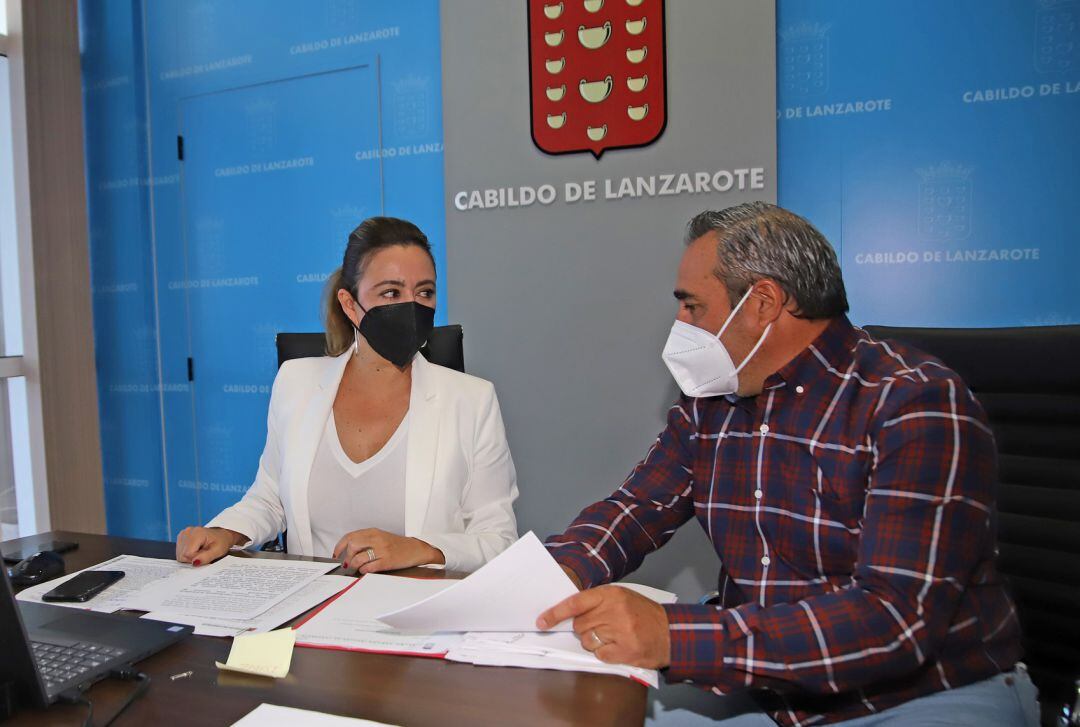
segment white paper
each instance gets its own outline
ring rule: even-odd
[[[605,663],[583,648],[574,634],[565,632],[523,632],[519,633],[468,633],[460,644],[445,655],[447,660],[471,663],[475,665],[534,668],[612,674],[636,679],[655,688],[659,682],[658,671],[625,665]]]
[[[179,573],[192,570],[190,565],[182,564],[170,559],[157,559],[126,555],[121,555],[86,569],[85,571],[116,570],[125,572],[125,577],[113,584],[96,596],[84,602],[58,602],[49,604],[109,613],[132,607],[128,604],[138,599],[142,594]],[[18,599],[27,602],[42,603],[42,595],[84,571],[78,571],[22,591],[17,595]]]
[[[212,564],[194,569],[156,585],[141,594],[139,599],[129,603],[128,607],[151,612],[169,611],[218,619],[245,620],[254,618],[306,586],[315,579],[337,567],[336,563],[309,561],[266,559],[228,556]]]
[[[457,581],[446,579],[418,579],[377,574],[371,574],[363,577],[353,586],[297,629],[297,645],[302,646],[434,656],[442,654],[460,642],[460,635],[397,631],[376,619],[378,614],[410,605],[453,586]]]
[[[246,633],[264,633],[274,629],[322,603],[356,582],[354,577],[334,575],[324,575],[319,577],[303,588],[253,619],[247,620],[236,620],[194,615],[171,611],[156,611],[145,614],[143,618],[193,626],[195,635],[225,637],[231,637]]]
[[[312,711],[266,704],[261,705],[238,721],[231,727],[394,727],[385,723],[334,715]]]
[[[535,620],[544,611],[579,591],[533,533],[529,532],[477,571],[452,586],[416,604],[379,615],[379,620],[397,629],[428,632],[507,631],[511,632],[536,631]],[[560,631],[572,630],[568,621],[552,629]]]
[[[461,643],[446,654],[446,660],[471,663],[475,665],[531,668],[611,674],[632,678],[656,688],[660,682],[657,670],[602,662],[592,653],[586,650],[573,632],[561,631],[531,632],[475,632],[466,634]],[[659,603],[674,603],[678,600],[675,594],[652,587],[629,583],[617,584]]]

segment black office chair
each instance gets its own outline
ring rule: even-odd
[[[463,337],[462,326],[454,325],[433,327],[427,342],[420,352],[430,362],[459,371],[464,371]],[[278,333],[275,338],[279,368],[287,360],[306,357],[318,357],[326,355],[325,348],[325,337],[323,333]]]
[[[459,371],[464,372],[463,331],[460,325],[454,324],[433,328],[424,347],[419,351],[430,362]],[[326,356],[326,341],[324,333],[283,333],[276,334],[275,339],[279,369],[285,361],[297,358]],[[276,539],[263,544],[261,550],[267,552],[287,552],[287,531],[281,533]]]
[[[999,521],[999,569],[1007,579],[1016,602],[1024,639],[1024,660],[1039,691],[1044,725],[1060,714],[1064,704],[1075,698],[1075,684],[1080,674],[1080,325],[1066,326],[983,329],[940,329],[867,326],[866,330],[875,338],[900,340],[942,360],[965,380],[985,409],[996,437],[1000,465],[998,499]]]

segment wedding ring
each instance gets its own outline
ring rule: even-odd
[[[597,649],[605,645],[605,642],[596,634],[595,630],[591,630],[590,634],[595,644]]]
[[[373,549],[369,547],[366,550],[369,562],[376,560],[376,555]]]

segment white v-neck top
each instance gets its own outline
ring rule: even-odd
[[[334,548],[344,534],[360,529],[376,528],[400,535],[405,532],[405,481],[409,412],[387,442],[376,454],[361,462],[352,461],[342,447],[331,408],[311,468],[308,493],[314,551],[315,556],[332,557]]]

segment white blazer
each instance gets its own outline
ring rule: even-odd
[[[494,387],[488,381],[430,363],[419,354],[413,359],[405,488],[405,536],[418,538],[443,551],[447,569],[473,571],[518,539],[513,504],[518,495],[515,472]],[[336,357],[302,358],[284,362],[275,379],[270,400],[267,437],[255,481],[240,501],[214,518],[207,526],[227,528],[242,533],[258,546],[287,528],[290,554],[314,555],[308,496],[309,476],[316,451],[352,349]]]

